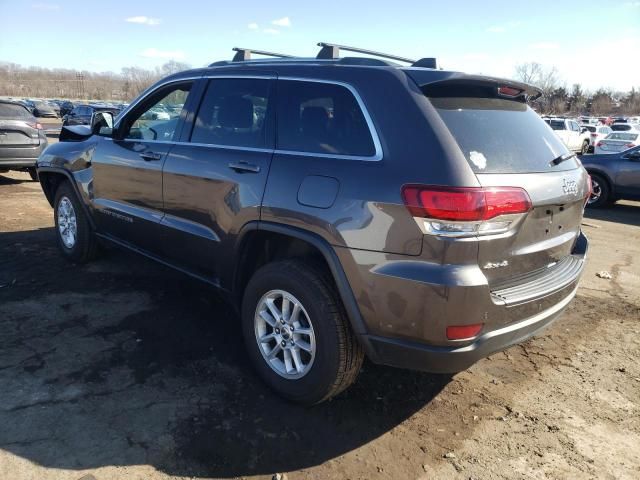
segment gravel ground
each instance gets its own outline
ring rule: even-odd
[[[82,480],[197,478],[271,478],[279,472],[291,479],[426,479],[441,478],[480,479],[549,478],[640,479],[640,203],[620,202],[611,209],[589,214],[583,227],[591,241],[589,261],[579,293],[564,316],[538,338],[486,359],[456,376],[436,376],[366,364],[355,386],[334,400],[310,410],[290,405],[276,398],[260,383],[245,361],[237,317],[209,288],[141,258],[115,250],[85,267],[64,262],[55,250],[52,213],[38,186],[25,173],[0,174],[0,479]],[[595,276],[600,271],[610,272],[611,280]]]

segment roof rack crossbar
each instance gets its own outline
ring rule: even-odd
[[[388,54],[365,49],[341,45],[321,42],[317,45],[322,47],[316,58],[321,59],[337,59],[339,56],[339,51],[342,50],[359,53],[389,59],[412,64],[417,61],[407,58]]]
[[[233,62],[239,61],[243,61],[250,60],[252,53],[266,56],[282,58],[295,58],[291,55],[284,54],[278,53],[265,51],[253,49],[234,47],[232,50],[236,52],[232,60]]]

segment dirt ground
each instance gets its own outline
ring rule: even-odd
[[[366,364],[355,386],[332,401],[308,410],[280,401],[262,385],[246,363],[236,316],[209,288],[151,262],[120,251],[110,251],[101,259],[84,267],[63,262],[54,245],[52,211],[37,185],[25,173],[0,174],[0,479],[85,480],[195,478],[273,478],[278,472],[290,479],[542,479],[640,479],[640,203],[620,202],[611,209],[589,214],[583,227],[591,241],[588,265],[578,295],[564,316],[541,336],[482,361],[456,376],[437,376]],[[595,276],[602,269],[611,273],[611,280]]]

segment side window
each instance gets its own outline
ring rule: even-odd
[[[193,143],[254,148],[265,148],[270,145],[267,141],[269,97],[272,80],[265,79],[233,78],[226,79],[212,79],[209,83],[196,117],[190,141]]]
[[[363,113],[356,99],[350,90],[340,85],[318,82],[278,80],[277,148],[281,150],[326,154],[347,155],[368,157],[375,155],[375,146],[368,126]]]
[[[124,131],[123,138],[128,139],[147,140],[170,141],[175,140],[174,137],[179,120],[181,111],[185,103],[193,82],[187,82],[168,86],[155,92],[145,99],[140,106],[133,111],[125,120],[123,125]]]

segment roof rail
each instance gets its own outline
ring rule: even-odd
[[[295,58],[291,55],[271,52],[253,49],[234,47],[232,50],[236,52],[232,60],[233,62],[251,60],[251,54],[254,53],[260,55],[275,57],[284,58]]]
[[[317,45],[322,47],[316,58],[321,59],[337,59],[339,56],[339,51],[342,50],[370,55],[413,64],[417,61],[403,57],[373,51],[359,48],[321,42]]]

